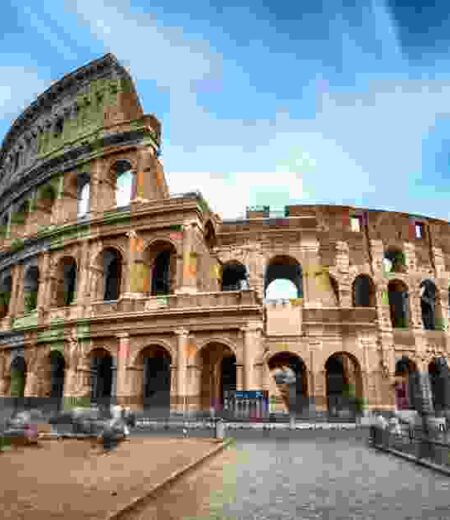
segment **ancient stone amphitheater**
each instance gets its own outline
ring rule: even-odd
[[[450,265],[450,232],[447,222],[405,214],[340,206],[291,205],[275,218],[268,208],[249,208],[243,221],[223,221],[197,192],[170,196],[159,157],[161,125],[153,115],[144,115],[130,76],[111,53],[69,74],[51,86],[17,118],[4,139],[0,157],[0,394],[6,403],[71,405],[89,402],[120,402],[155,414],[209,409],[222,410],[233,390],[264,391],[274,411],[282,412],[290,406],[300,415],[326,414],[344,417],[361,411],[432,407],[439,413],[449,403],[448,370],[449,343],[448,320]],[[273,297],[273,288],[281,282],[286,288],[286,298]],[[283,375],[295,375],[291,386]]]

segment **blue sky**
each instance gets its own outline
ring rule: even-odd
[[[275,208],[297,203],[347,204],[422,214],[449,220],[450,203],[450,5],[447,0],[421,1],[419,9],[413,0],[304,0],[298,3],[276,0],[196,0],[192,2],[177,0],[2,0],[0,23],[0,134],[2,139],[12,121],[43,90],[66,73],[108,52],[114,53],[134,78],[145,112],[157,114],[163,125],[163,163],[172,193],[200,189],[215,210],[227,219],[242,216],[246,205],[265,204]]]

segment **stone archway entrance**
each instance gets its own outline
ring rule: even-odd
[[[12,360],[10,368],[10,395],[13,399],[14,409],[24,406],[24,399],[25,387],[27,375],[27,367],[26,362],[23,356],[19,355]]]
[[[61,409],[64,390],[65,368],[65,362],[63,354],[57,350],[52,350],[49,355],[50,374],[49,389],[49,399],[51,408],[58,410]]]
[[[155,417],[162,417],[170,415],[171,366],[171,356],[164,347],[154,345],[145,348],[139,353],[138,362],[141,369],[140,388],[140,396],[141,404],[146,412]]]
[[[433,406],[436,414],[441,415],[450,407],[450,380],[449,369],[447,361],[444,357],[439,357],[433,359],[428,366],[428,370],[430,378],[430,383],[432,394]]]
[[[199,354],[201,371],[200,392],[200,407],[202,411],[208,411],[212,409],[220,413],[223,409],[225,393],[236,390],[236,358],[233,352],[228,346],[216,343],[211,343],[202,348]]]
[[[307,372],[305,364],[301,357],[293,353],[285,351],[277,353],[270,357],[268,364],[269,370],[277,385],[277,389],[285,407],[286,411],[290,411],[298,417],[308,414],[309,406],[307,378]],[[285,369],[290,369],[293,373],[295,377],[295,381],[288,385],[289,371]]]
[[[348,353],[344,352],[332,354],[325,363],[326,377],[326,390],[328,415],[332,418],[349,418],[354,419],[358,410],[360,402],[362,399],[362,381],[360,365],[355,357]]]
[[[100,348],[93,350],[91,354],[91,402],[96,404],[101,407],[107,407],[111,404],[113,387],[113,359],[107,350]]]
[[[415,409],[416,406],[417,382],[418,373],[416,364],[406,356],[404,356],[397,361],[395,369],[395,388],[396,406],[398,410],[404,410]]]

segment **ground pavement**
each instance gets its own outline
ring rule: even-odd
[[[378,452],[366,446],[366,435],[362,432],[303,432],[271,434],[266,438],[251,438],[251,432],[240,432],[234,448],[229,449],[210,460],[194,472],[181,478],[169,489],[148,502],[137,511],[121,520],[205,520],[209,519],[234,520],[304,520],[308,519],[339,520],[450,520],[450,479],[404,460]]]
[[[0,517],[5,520],[30,520],[62,518],[66,520],[78,519],[104,519],[111,512],[119,509],[182,467],[198,459],[218,445],[211,439],[134,438],[119,445],[116,450],[106,455],[100,445],[93,446],[90,441],[72,440],[52,440],[42,441],[39,448],[30,447],[13,449],[0,454]]]

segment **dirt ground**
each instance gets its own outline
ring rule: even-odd
[[[101,446],[94,446],[89,441],[71,440],[58,441],[54,440],[41,441],[40,447],[17,448],[0,454],[0,507],[2,519],[29,520],[62,518],[66,520],[77,519],[104,519],[111,513],[126,505],[182,467],[194,461],[218,445],[213,439],[133,438],[121,444],[112,453],[104,454]]]

